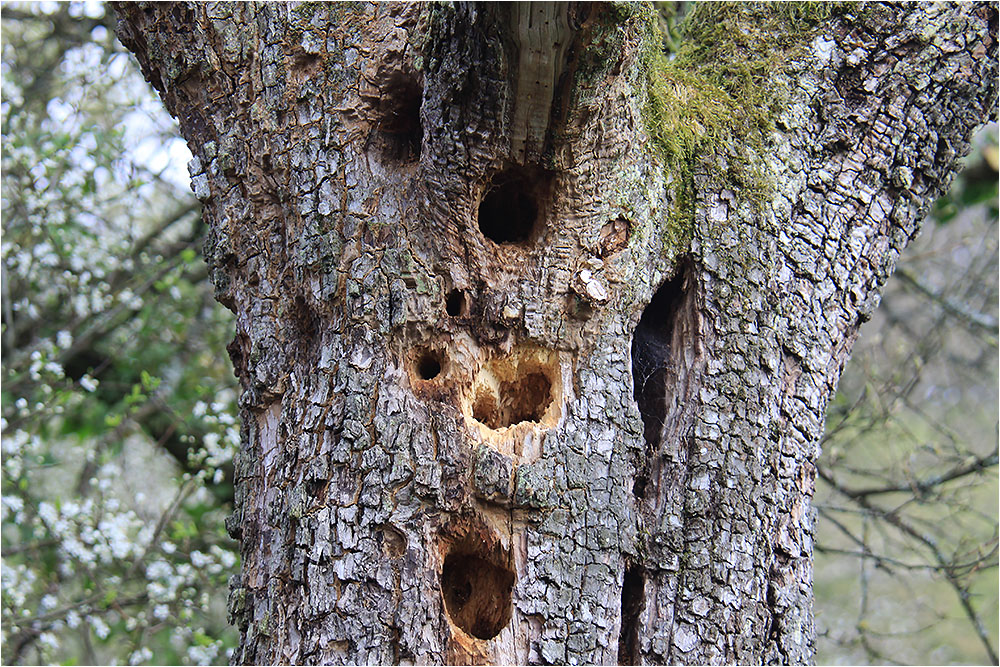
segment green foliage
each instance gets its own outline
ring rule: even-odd
[[[222,663],[236,636],[215,604],[238,560],[222,524],[233,489],[226,478],[238,440],[234,380],[223,350],[229,335],[229,316],[213,302],[200,252],[203,230],[196,200],[164,168],[166,152],[178,141],[175,128],[111,33],[112,21],[99,5],[65,4],[49,6],[7,3],[3,7],[2,180],[3,231],[2,402],[3,452],[0,509],[4,574],[0,602],[5,660],[16,663]]]

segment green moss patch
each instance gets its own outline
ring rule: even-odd
[[[796,2],[787,3],[698,2],[680,25],[681,42],[662,32],[662,23],[651,9],[644,17],[649,27],[644,62],[647,90],[644,117],[646,128],[674,186],[677,211],[671,217],[671,234],[675,242],[690,237],[694,198],[692,168],[699,159],[711,154],[724,158],[717,162],[726,166],[723,176],[752,200],[761,200],[770,188],[753,165],[755,155],[760,155],[788,95],[779,75],[788,63],[840,9],[844,3]],[[676,53],[666,54],[664,45],[676,45]]]
[[[782,70],[788,61],[840,8],[842,3],[797,2],[785,3],[702,2],[696,4],[681,26],[682,41],[672,58],[663,52],[664,37],[657,21],[649,21],[650,35],[644,60],[648,82],[647,128],[660,154],[670,164],[688,158],[700,149],[722,146],[734,141],[759,144],[761,136],[773,130],[775,117],[786,101],[787,93],[773,75]]]

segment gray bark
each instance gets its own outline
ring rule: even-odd
[[[721,153],[706,150],[693,169],[693,196],[680,201],[676,175],[663,168],[650,145],[643,115],[645,23],[604,5],[155,4],[118,6],[120,38],[136,55],[193,149],[192,180],[211,230],[205,252],[219,300],[234,311],[237,331],[229,351],[242,384],[243,447],[236,463],[236,509],[228,525],[242,543],[242,572],[232,581],[231,617],[243,633],[237,663],[801,663],[812,659],[812,489],[824,413],[859,327],[878,304],[880,289],[928,206],[949,182],[971,133],[992,112],[996,94],[996,8],[985,4],[882,6],[829,21],[777,78],[788,86],[789,101],[763,151],[747,156],[773,185],[763,203],[732,185]],[[667,215],[679,206],[693,223],[688,242],[671,233]]]

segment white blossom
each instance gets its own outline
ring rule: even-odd
[[[101,617],[92,615],[87,617],[87,620],[95,634],[95,635],[101,639],[106,639],[110,632],[110,628]]]
[[[187,654],[192,663],[199,665],[206,665],[211,663],[217,655],[219,647],[217,643],[213,643],[207,646],[192,646],[187,649]]]
[[[38,642],[45,648],[51,650],[57,649],[60,645],[56,636],[53,632],[43,632],[38,637]]]
[[[152,657],[152,651],[147,647],[142,647],[132,653],[129,659],[129,665],[138,665],[149,661]]]
[[[17,496],[9,495],[0,498],[0,502],[5,510],[8,510],[13,513],[20,512],[24,507],[23,499]]]
[[[221,564],[226,569],[230,569],[234,567],[236,563],[236,555],[231,551],[222,549],[217,545],[213,545],[210,549],[213,556],[216,557]]]
[[[191,552],[190,556],[192,565],[195,567],[200,569],[206,567],[211,561],[211,559],[200,551],[196,550]]]
[[[38,515],[44,522],[51,525],[54,524],[59,517],[58,511],[53,504],[43,500],[38,506]]]
[[[72,345],[73,339],[72,334],[68,331],[64,330],[60,330],[56,336],[56,342],[57,346],[61,349],[68,349]]]

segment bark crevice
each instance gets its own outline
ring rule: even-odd
[[[690,282],[693,278],[693,262],[686,258],[679,262],[673,275],[661,284],[644,310],[634,331],[631,345],[633,396],[638,406],[643,423],[643,434],[646,445],[646,457],[635,479],[633,494],[639,498],[644,498],[649,477],[650,460],[656,453],[663,439],[667,416],[672,404],[670,390],[682,373],[677,367],[683,360],[675,358],[679,347],[694,347],[695,341],[683,339],[695,333],[696,328],[675,326],[679,317],[690,309],[685,307],[688,300]]]
[[[621,598],[621,621],[617,653],[619,665],[634,665],[639,663],[639,641],[640,615],[645,604],[645,572],[640,566],[631,565],[626,568],[623,579]]]

